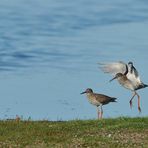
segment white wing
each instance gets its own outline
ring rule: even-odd
[[[135,77],[135,75],[133,73],[129,73],[126,75],[128,79],[132,82],[133,86],[137,87],[140,86],[138,85],[142,83],[140,79],[140,77]]]
[[[103,63],[97,63],[99,64],[99,68],[105,73],[109,73],[113,75],[116,75],[118,73],[126,74],[127,78],[132,82],[134,86],[136,86],[142,83],[140,79],[140,77],[137,70],[136,69],[133,65],[129,65],[128,63],[128,65],[125,63],[121,61],[117,62]]]
[[[123,73],[127,72],[128,69],[126,68],[128,68],[126,64],[124,62],[120,61],[118,62],[104,63],[98,63],[99,65],[99,67],[103,72],[108,73],[115,75],[118,73],[120,73],[125,74]]]
[[[140,79],[140,77],[136,68],[132,65],[133,66],[129,65],[128,64],[128,69],[127,78],[130,80],[134,83],[135,83],[135,85],[141,84],[142,83]]]

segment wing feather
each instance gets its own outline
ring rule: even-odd
[[[131,67],[128,63],[128,65],[125,63],[121,61],[117,62],[113,62],[103,63],[97,63],[99,64],[99,68],[105,73],[109,73],[113,75],[116,75],[117,73],[121,73],[126,75],[129,80],[136,86],[137,86],[142,83],[140,79],[140,77],[137,70],[133,65]]]
[[[140,85],[138,84],[142,83],[140,79],[140,77],[137,70],[133,65],[131,66],[128,65],[128,71],[127,78],[133,82],[135,86],[136,85]]]
[[[109,73],[113,75],[116,75],[118,73],[123,73],[124,74],[125,73],[127,69],[126,68],[127,66],[124,62],[120,61],[118,62],[104,63],[97,63],[99,64],[99,68],[105,73]]]

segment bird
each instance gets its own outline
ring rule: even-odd
[[[99,63],[100,67],[99,67],[102,71],[106,73],[110,73],[115,76],[110,80],[110,82],[116,79],[118,80],[119,84],[125,88],[131,90],[133,93],[133,95],[129,102],[130,104],[130,108],[132,108],[133,104],[132,106],[132,101],[136,95],[138,98],[138,107],[139,113],[141,112],[140,101],[140,97],[138,93],[137,94],[137,90],[147,87],[148,87],[148,85],[143,83],[140,78],[139,74],[136,68],[134,66],[132,61],[131,63],[131,61],[126,64],[125,62],[121,61],[117,62],[105,63]]]
[[[98,111],[98,119],[102,119],[103,114],[103,110],[102,106],[107,104],[111,102],[116,102],[116,100],[117,98],[107,96],[103,94],[100,94],[94,93],[92,89],[90,88],[88,88],[83,92],[80,94],[85,94],[86,92],[86,97],[87,95],[88,100],[91,104],[96,106]]]

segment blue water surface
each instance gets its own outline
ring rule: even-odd
[[[79,94],[90,86],[95,92],[101,93],[118,98],[118,103],[114,103],[104,106],[104,117],[109,118],[123,116],[128,116],[132,117],[139,116],[148,116],[148,111],[147,107],[148,101],[148,93],[147,88],[138,91],[141,98],[142,113],[139,114],[137,108],[137,99],[135,98],[132,111],[129,106],[129,100],[133,94],[130,91],[123,88],[115,81],[111,83],[108,82],[112,77],[99,70],[97,63],[107,61],[132,61],[138,70],[141,78],[143,82],[148,83],[148,67],[148,28],[148,1],[130,0],[112,0],[108,1],[94,0],[77,0],[73,1],[65,0],[15,0],[11,1],[5,0],[1,0],[0,3],[0,102],[0,119],[14,118],[18,115],[25,119],[42,120],[42,119],[53,120],[91,119],[95,119],[97,116],[96,108],[89,104],[85,96]]]

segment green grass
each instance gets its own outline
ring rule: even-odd
[[[14,121],[0,121],[0,147],[8,147],[17,148],[21,147],[32,148],[47,148],[45,147],[54,148],[77,148],[81,147],[100,148],[123,148],[121,147],[129,148],[133,147],[138,148],[148,148],[148,117],[140,118],[128,118],[124,117],[124,118],[109,119],[97,120],[88,120],[84,121],[80,120],[68,121],[59,121],[55,122],[47,121],[18,121],[20,122]]]

